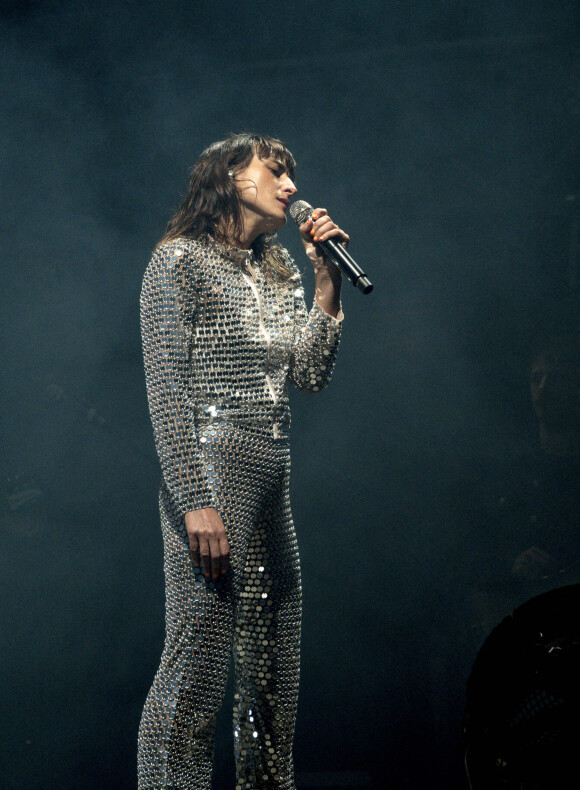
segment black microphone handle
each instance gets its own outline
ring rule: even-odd
[[[323,241],[314,243],[319,245],[350,281],[354,285],[358,288],[365,294],[370,293],[374,287],[365,274],[344,247],[333,238]]]

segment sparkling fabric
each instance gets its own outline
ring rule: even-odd
[[[145,274],[141,300],[141,319],[147,389],[155,439],[163,474],[160,496],[166,579],[166,638],[160,666],[145,705],[139,733],[139,788],[210,790],[215,724],[225,689],[233,649],[235,670],[234,737],[238,790],[294,789],[292,745],[298,690],[301,595],[299,558],[289,499],[288,379],[301,389],[317,391],[329,383],[342,326],[315,303],[308,314],[298,272],[288,257],[294,275],[285,282],[266,275],[253,254],[229,246],[182,239],[157,247]],[[184,515],[188,510],[215,506],[223,519],[233,556],[227,574],[216,582],[207,582],[190,558]]]

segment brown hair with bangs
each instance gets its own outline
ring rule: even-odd
[[[242,209],[238,191],[229,172],[237,173],[249,165],[254,155],[264,160],[273,157],[282,164],[294,181],[295,161],[291,153],[281,141],[275,138],[248,133],[229,135],[226,139],[212,144],[202,153],[191,171],[187,192],[183,203],[171,219],[159,244],[182,237],[201,240],[207,242],[213,239],[220,242],[230,243],[241,236],[243,231]],[[279,279],[286,280],[293,274],[287,264],[285,251],[280,245],[274,242],[275,234],[260,234],[251,245],[253,251],[266,265],[266,271],[270,274],[276,273]]]

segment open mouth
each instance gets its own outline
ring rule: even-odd
[[[279,198],[277,198],[278,201],[282,203],[286,211],[289,205],[289,201]]]

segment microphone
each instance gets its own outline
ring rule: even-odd
[[[370,293],[374,287],[365,274],[343,246],[335,240],[335,238],[331,238],[324,241],[315,243],[319,245],[350,281],[353,285],[360,289],[364,294]],[[306,222],[311,216],[313,212],[313,208],[306,201],[300,200],[293,203],[289,209],[289,214],[298,226]]]

